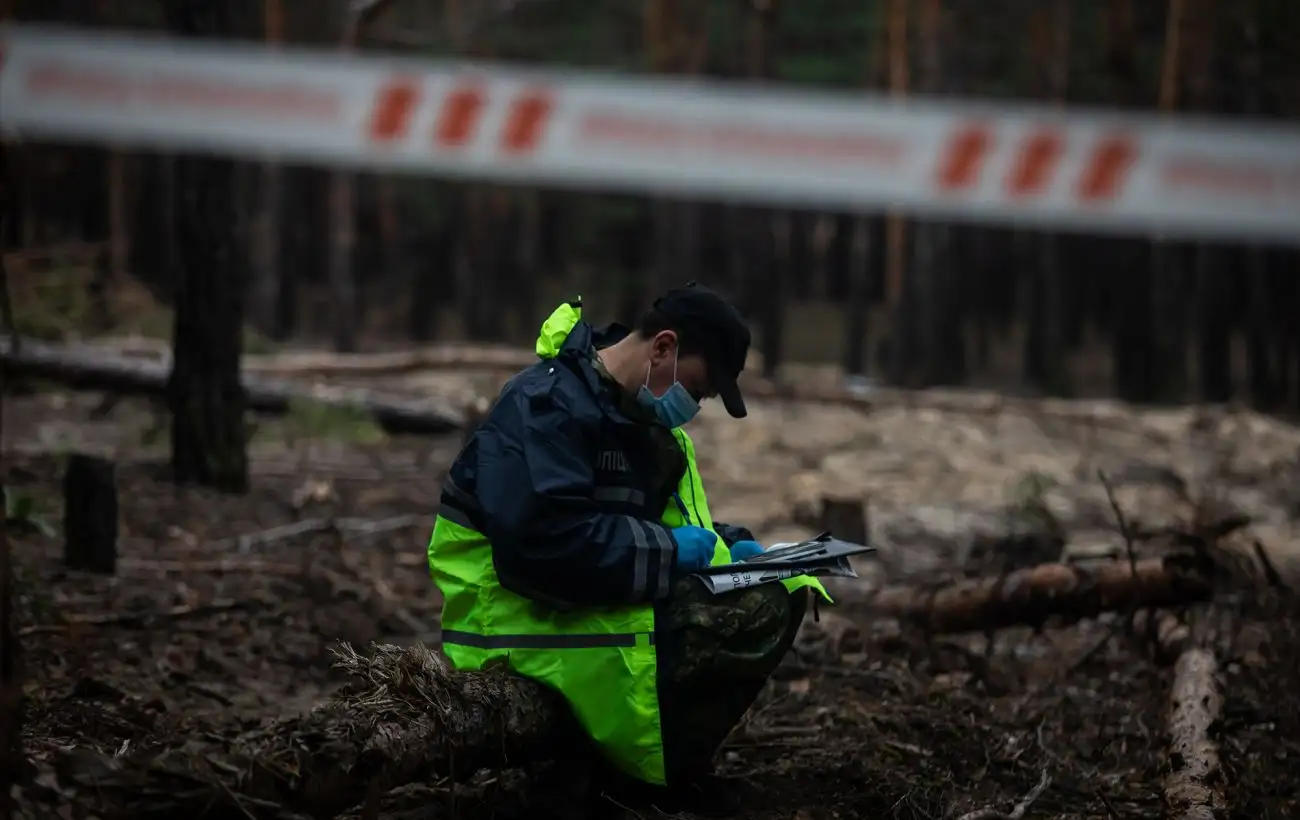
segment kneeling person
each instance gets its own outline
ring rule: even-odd
[[[749,558],[763,550],[748,530],[712,521],[691,440],[681,428],[694,417],[702,400],[718,397],[733,418],[747,413],[737,384],[750,344],[750,332],[738,311],[710,289],[693,283],[660,296],[632,330],[616,324],[597,330],[581,319],[581,303],[561,304],[543,325],[536,345],[540,361],[511,379],[449,470],[428,554],[432,577],[443,595],[443,649],[457,669],[472,670],[503,659],[513,671],[558,690],[605,759],[638,780],[675,788],[710,772],[714,754],[790,647],[805,611],[809,586],[826,595],[818,581],[804,577],[715,596],[689,574],[705,566]]]

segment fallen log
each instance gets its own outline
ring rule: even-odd
[[[77,389],[99,390],[164,398],[170,364],[163,362],[110,355],[91,347],[54,345],[25,339],[16,351],[8,340],[0,340],[0,365],[8,376],[50,379]],[[405,400],[377,395],[369,391],[321,387],[299,387],[286,382],[269,381],[245,377],[243,381],[250,408],[257,412],[284,415],[296,401],[314,403],[342,409],[360,409],[368,413],[381,428],[392,434],[443,434],[461,430],[465,423],[464,413],[447,402]]]
[[[375,353],[354,353],[298,352],[247,356],[244,366],[246,372],[285,375],[346,375],[371,376],[403,373],[422,370],[453,369],[469,369],[515,371],[524,369],[539,361],[535,353],[521,348],[483,345],[442,345],[433,347]]]
[[[1019,625],[1038,626],[1053,618],[1067,624],[1108,612],[1189,604],[1209,600],[1213,592],[1208,570],[1186,556],[1168,556],[1137,561],[1133,564],[1123,561],[1091,568],[1059,563],[1041,564],[1001,576],[959,580],[941,587],[899,586],[880,588],[863,601],[845,606],[872,617],[892,617],[913,624],[935,635],[993,630]]]
[[[992,392],[956,389],[928,389],[874,388],[866,394],[835,384],[775,383],[756,375],[751,364],[741,378],[742,389],[753,399],[796,401],[854,407],[867,412],[888,407],[922,407],[943,412],[994,416],[1010,411],[1072,423],[1129,430],[1140,429],[1151,438],[1169,438],[1167,433],[1141,425],[1136,416],[1145,408],[1113,400],[1086,401],[1012,396]],[[246,375],[315,376],[372,376],[432,369],[471,369],[514,372],[537,362],[535,353],[525,348],[478,345],[442,345],[416,350],[343,354],[318,352],[244,355],[241,367]],[[170,351],[158,352],[138,341],[106,340],[120,348],[113,357],[100,350],[93,354],[96,360],[145,365],[148,371],[170,368]],[[447,432],[463,428],[458,412],[447,410],[455,425],[431,431],[429,423],[412,419],[409,410],[394,413],[394,419],[420,429],[393,429],[389,432]],[[10,355],[8,344],[0,346],[0,363],[6,363]],[[44,377],[67,381],[67,377],[50,374]],[[110,384],[88,389],[119,389]],[[23,340],[23,352],[35,341]],[[263,412],[284,412],[255,406]],[[58,367],[64,374],[73,368]]]
[[[838,384],[818,384],[799,382],[776,383],[755,374],[761,369],[760,357],[754,354],[741,377],[741,385],[747,396],[758,399],[787,400],[856,407],[868,411],[878,408],[903,406],[974,415],[998,415],[1008,410],[1080,424],[1133,429],[1136,416],[1144,407],[1113,400],[1084,401],[1007,395],[997,392],[947,388],[916,390],[887,387],[874,388],[869,392],[859,392]],[[499,345],[450,344],[405,351],[342,354],[319,352],[246,355],[244,363],[245,372],[324,376],[365,375],[369,376],[433,369],[467,369],[517,371],[538,361],[533,350]],[[1168,435],[1148,428],[1145,433],[1158,439]]]
[[[365,658],[345,644],[336,651],[336,665],[354,678],[325,704],[300,717],[282,719],[234,739],[227,751],[204,748],[197,741],[159,753],[115,756],[81,751],[53,753],[59,787],[74,794],[81,806],[108,818],[209,816],[277,817],[289,810],[316,818],[331,818],[401,785],[466,778],[482,768],[517,766],[532,759],[557,758],[557,750],[582,749],[564,703],[541,685],[503,672],[461,673],[452,671],[441,657],[422,645],[404,649],[388,645],[375,646],[373,655]]]
[[[1223,703],[1223,697],[1218,678],[1218,661],[1210,650],[1198,646],[1184,649],[1175,665],[1168,725],[1170,744],[1164,788],[1166,816],[1172,820],[1214,820],[1223,816],[1226,801],[1222,790],[1223,775],[1216,746],[1210,737],[1211,726],[1218,720]]]
[[[241,367],[245,373],[290,377],[313,376],[378,376],[399,374],[422,370],[465,369],[518,371],[538,361],[535,352],[520,347],[477,343],[443,343],[433,346],[369,353],[342,353],[322,351],[294,351],[248,354],[243,357]],[[105,352],[135,359],[148,358],[170,367],[171,345],[165,341],[135,336],[122,337],[103,336],[94,338],[95,347]]]

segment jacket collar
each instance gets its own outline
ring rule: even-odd
[[[635,399],[612,379],[599,361],[596,351],[616,343],[631,333],[631,327],[617,323],[611,323],[595,329],[585,321],[579,321],[569,333],[557,356],[580,374],[593,396],[605,411],[617,421],[642,425],[655,422],[649,412],[636,403]]]

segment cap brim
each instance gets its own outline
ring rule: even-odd
[[[716,385],[717,393],[729,415],[734,418],[743,418],[747,416],[747,409],[736,381],[729,380]]]

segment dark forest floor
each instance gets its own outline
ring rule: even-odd
[[[437,641],[438,601],[423,558],[441,474],[457,443],[397,440],[337,446],[346,469],[260,463],[249,495],[229,497],[168,484],[165,465],[148,454],[118,466],[121,513],[120,565],[115,577],[101,577],[62,569],[61,539],[30,528],[11,534],[17,562],[27,683],[26,748],[34,756],[73,746],[111,752],[198,736],[230,737],[260,720],[307,710],[341,683],[330,665],[329,647],[345,640],[362,649],[372,641],[406,644]],[[832,641],[834,609],[823,609],[719,756],[719,771],[734,783],[744,803],[732,816],[750,818],[944,818],[986,805],[1006,812],[1047,773],[1053,782],[1024,816],[1028,818],[1150,818],[1160,816],[1170,673],[1134,642],[1119,638],[1071,670],[1112,628],[1088,621],[1074,628],[1002,633],[985,657],[982,638],[933,642],[864,629]],[[1269,820],[1300,817],[1300,622],[1272,603],[1238,604],[1240,622],[1256,637],[1223,659],[1228,706],[1216,732],[1229,781],[1230,817]],[[531,771],[483,773],[470,785],[414,785],[387,795],[377,816],[386,818],[691,817],[691,812],[615,803],[594,784],[580,801],[566,772],[543,766]],[[61,514],[61,454],[7,456],[3,484],[35,502],[36,516],[57,527]],[[260,542],[242,538],[292,523],[332,517],[352,518],[353,536],[324,531]],[[385,470],[383,464],[420,450],[426,469]],[[23,400],[18,399],[5,423],[22,423]]]

